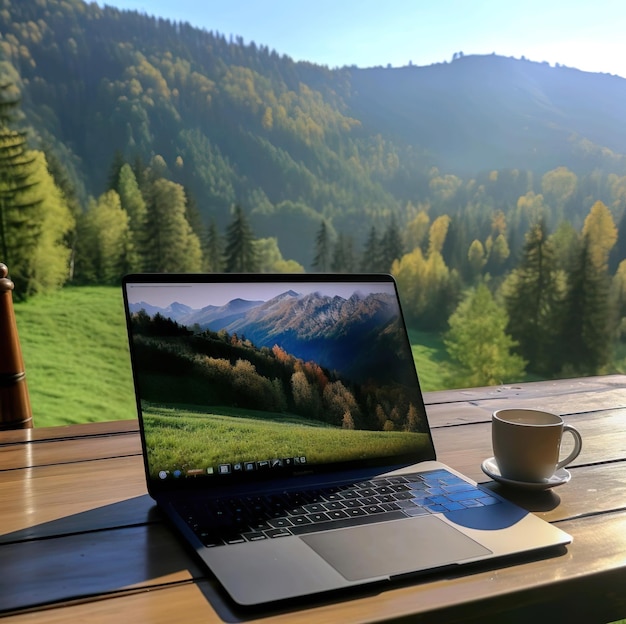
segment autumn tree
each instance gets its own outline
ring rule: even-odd
[[[442,252],[451,218],[443,214],[432,222],[429,231],[428,254],[424,256],[420,247],[414,248],[412,252],[404,255],[392,264],[392,273],[396,278],[408,320],[415,325],[425,329],[441,328],[456,303],[459,286],[459,278],[457,272],[449,269],[444,260]]]
[[[564,217],[566,205],[574,196],[578,187],[578,179],[576,175],[566,167],[559,167],[544,174],[541,183],[543,195],[546,201],[553,209],[556,215],[556,221],[558,222]]]

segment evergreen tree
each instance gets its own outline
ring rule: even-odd
[[[131,242],[131,237],[128,214],[122,209],[119,195],[115,190],[109,190],[96,200],[92,200],[87,210],[80,218],[78,224],[78,239],[76,273],[76,278],[84,283],[105,284],[117,284],[126,271],[127,259]]]
[[[613,334],[612,318],[609,304],[610,288],[608,274],[594,266],[589,238],[584,236],[577,260],[568,276],[568,289],[564,304],[563,329],[560,353],[563,372],[587,375],[599,374],[610,360],[610,339]]]
[[[625,210],[618,224],[618,232],[616,244],[611,251],[609,268],[611,272],[615,273],[618,267],[623,260],[626,259],[626,210]]]
[[[453,363],[451,374],[453,387],[471,387],[500,384],[506,382],[518,381],[523,378],[525,362],[522,357],[511,352],[517,344],[506,332],[508,318],[505,309],[497,303],[485,283],[481,282],[476,288],[469,291],[449,319],[449,329],[445,336],[444,341],[448,353]]]
[[[37,166],[35,156],[27,151],[27,140],[25,131],[13,129],[19,113],[19,98],[16,94],[14,86],[10,84],[0,84],[0,253],[3,262],[9,266],[15,287],[15,297],[20,298],[28,296],[34,290],[31,283],[32,271],[32,256],[35,249],[41,232],[42,208],[43,197],[36,193],[37,182],[36,175]]]
[[[393,262],[403,256],[403,243],[401,234],[395,217],[392,217],[388,227],[384,233],[380,242],[380,259],[379,272],[390,272]]]
[[[379,257],[380,255],[380,242],[376,228],[373,224],[370,229],[368,237],[363,250],[360,265],[361,272],[368,273],[374,273],[379,271],[380,263]]]
[[[148,215],[146,203],[142,195],[131,167],[125,163],[120,169],[117,185],[121,206],[128,216],[128,223],[131,241],[126,262],[127,272],[141,271],[144,267],[148,244],[146,228]]]
[[[617,239],[617,232],[610,212],[604,204],[598,201],[592,207],[583,226],[581,247],[569,276],[568,290],[565,302],[564,324],[561,353],[564,357],[563,365],[566,372],[571,371],[590,375],[602,373],[611,360],[611,340],[614,335],[616,319],[611,307],[610,278],[608,271],[608,261],[611,250]]]
[[[333,255],[331,266],[332,271],[346,273],[353,273],[356,269],[356,260],[354,251],[353,238],[340,233],[334,246]]]
[[[226,232],[226,243],[224,257],[224,270],[229,273],[234,272],[253,273],[258,271],[258,261],[254,243],[255,239],[253,231],[240,205],[234,207],[233,219]]]
[[[203,240],[203,256],[205,260],[205,270],[208,272],[221,272],[223,269],[224,258],[223,253],[223,241],[216,224],[214,220],[211,220],[207,229],[206,234]]]
[[[553,249],[547,234],[545,222],[543,220],[531,227],[527,235],[519,268],[513,273],[505,300],[506,307],[509,317],[508,332],[519,344],[517,351],[528,363],[530,369],[541,374],[556,374],[557,363],[554,358],[558,352],[558,338],[560,331],[561,308],[563,295],[562,280],[559,280]]]
[[[120,184],[120,173],[122,168],[126,163],[123,153],[120,149],[116,149],[110,169],[107,187],[110,190],[115,190],[119,195],[120,191],[119,182]]]
[[[318,231],[316,238],[314,260],[313,258],[312,267],[318,272],[327,272],[331,269],[332,253],[332,246],[327,224],[325,220],[323,220]]]
[[[203,262],[201,245],[198,236],[194,233],[185,216],[186,202],[183,186],[162,178],[158,178],[151,184],[150,199],[148,205],[146,266],[146,270],[160,272],[201,272]]]

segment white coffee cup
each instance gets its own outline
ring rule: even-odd
[[[560,416],[546,411],[523,408],[508,408],[495,411],[492,416],[492,442],[494,457],[502,477],[520,482],[541,482],[551,477],[558,470],[573,461],[579,454],[582,448],[582,438],[578,430],[564,422]],[[560,459],[561,441],[564,432],[570,432],[574,440],[574,447],[567,457]]]

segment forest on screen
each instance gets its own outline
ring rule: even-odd
[[[418,412],[419,398],[416,385],[408,387],[388,379],[385,385],[369,382],[357,383],[334,371],[321,367],[313,361],[303,361],[284,351],[279,345],[258,348],[245,338],[222,331],[194,331],[157,313],[152,318],[143,311],[131,315],[135,364],[138,371],[141,399],[149,403],[200,407],[207,413],[220,413],[220,409],[234,407],[245,411],[293,414],[303,419],[349,430],[424,432],[426,425]]]

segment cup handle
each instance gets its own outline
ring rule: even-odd
[[[578,430],[574,427],[565,423],[563,429],[564,432],[569,431],[572,435],[574,439],[574,448],[571,452],[566,458],[562,460],[557,463],[556,470],[557,470],[565,466],[574,460],[580,453],[582,449],[582,439],[581,435]]]

